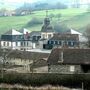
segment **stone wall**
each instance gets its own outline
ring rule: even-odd
[[[82,70],[80,65],[51,65],[49,66],[49,72],[51,72],[51,73],[62,73],[62,74],[75,74],[75,73],[82,73]],[[73,69],[72,67],[74,67]],[[72,69],[71,68],[72,68]]]

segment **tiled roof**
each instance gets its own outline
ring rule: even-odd
[[[10,35],[1,35],[1,40],[4,41],[31,41],[29,37],[30,36],[22,35],[12,35],[14,36]]]
[[[30,37],[35,36],[41,36],[41,32],[39,31],[33,31],[30,33]]]
[[[60,33],[56,34],[49,40],[74,40],[78,41],[79,39],[78,35],[76,34],[71,35],[73,34],[58,34]]]
[[[47,53],[42,53],[36,52],[22,51],[14,50],[7,56],[10,58],[18,58],[25,59],[34,60],[38,60],[44,58],[46,58],[50,55]]]
[[[34,61],[36,62],[29,64],[35,68],[46,66],[48,65],[47,62],[48,61],[44,59],[40,59],[36,61]]]
[[[41,31],[42,32],[54,32],[54,30],[52,26],[50,25],[47,26],[43,25]]]
[[[53,49],[48,59],[48,63],[51,64],[90,64],[90,49],[72,49],[68,48],[64,49],[57,48]],[[61,53],[63,52],[63,57]],[[63,58],[63,59],[62,60],[62,58]]]

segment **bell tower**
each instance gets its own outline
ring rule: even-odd
[[[46,10],[46,16],[44,20],[44,25],[48,26],[50,24],[50,20],[48,16],[48,10]]]

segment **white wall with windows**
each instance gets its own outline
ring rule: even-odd
[[[42,33],[41,34],[41,38],[48,39],[54,36],[52,35],[55,33],[51,32],[44,32]]]
[[[1,41],[1,47],[11,47],[11,42],[9,41]]]
[[[12,49],[16,49],[21,50],[21,49],[25,50],[29,50],[33,48],[36,48],[36,44],[31,42],[32,41],[17,41],[13,42],[7,41],[1,41],[1,48],[6,48],[10,49],[8,48]]]

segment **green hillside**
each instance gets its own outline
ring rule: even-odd
[[[64,23],[65,24],[69,27],[73,28],[77,30],[81,30],[89,23],[90,23],[89,17],[90,19],[90,13],[87,13],[86,10],[82,9],[63,9],[61,10],[49,10],[49,15],[51,14],[58,15],[56,14],[60,14],[62,15],[59,22],[57,21],[57,17],[55,16],[53,17],[52,22]],[[31,31],[36,30],[40,30],[42,25],[43,24],[28,25],[26,24],[34,17],[44,20],[42,19],[44,19],[46,14],[44,13],[46,13],[44,9],[43,11],[34,11],[33,14],[25,16],[20,16],[4,17],[0,17],[0,34],[1,34],[6,31],[12,28],[19,30],[20,29],[25,27],[26,28],[30,30]]]

